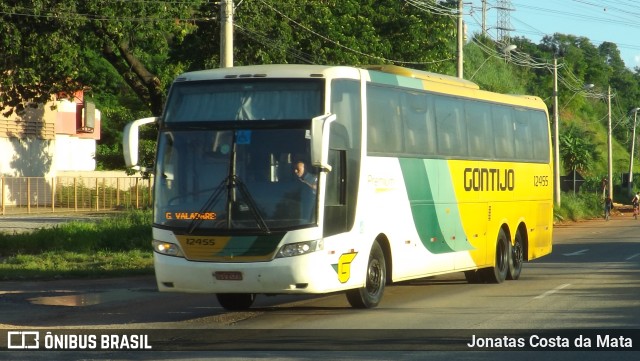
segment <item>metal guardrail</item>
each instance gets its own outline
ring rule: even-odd
[[[146,208],[152,205],[152,191],[153,182],[152,178],[131,177],[9,177],[1,176],[0,181],[0,215],[27,213],[62,212],[88,212]]]

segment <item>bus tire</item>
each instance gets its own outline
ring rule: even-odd
[[[520,230],[517,230],[514,243],[511,249],[509,260],[509,271],[507,275],[507,280],[515,280],[519,279],[524,261],[524,244],[523,237]]]
[[[509,261],[511,249],[510,244],[503,229],[500,229],[497,239],[495,254],[495,263],[493,267],[489,267],[481,270],[483,274],[482,275],[483,280],[488,283],[502,283],[506,278],[509,268]]]
[[[219,304],[225,309],[231,311],[236,311],[245,310],[251,307],[251,306],[255,300],[255,294],[251,293],[222,293],[216,294]]]
[[[349,303],[353,308],[373,308],[377,306],[381,300],[383,295],[386,281],[386,266],[384,254],[379,244],[376,241],[373,245],[369,258],[366,273],[366,282],[364,287],[346,291],[346,296]]]

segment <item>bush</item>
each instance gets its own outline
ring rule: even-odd
[[[588,192],[574,194],[572,193],[563,193],[561,196],[561,208],[556,207],[555,214],[556,219],[576,221],[582,219],[589,219],[603,216],[604,208],[603,200],[600,195]]]

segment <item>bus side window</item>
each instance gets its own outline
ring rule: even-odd
[[[388,101],[387,119],[385,119],[385,138],[386,136],[385,145],[385,151],[393,154],[397,154],[402,151],[403,145],[402,123],[399,103],[395,97]]]
[[[420,155],[427,154],[435,154],[435,144],[433,138],[434,134],[433,127],[433,118],[432,114],[433,110],[429,103],[429,97],[425,94],[421,94],[407,93],[404,99],[402,108],[404,117],[403,116],[405,135],[404,133],[405,152],[411,154],[416,154]]]
[[[472,157],[487,159],[493,158],[493,147],[490,117],[490,107],[485,103],[474,101],[466,103],[465,112],[468,131],[469,155]]]
[[[533,141],[534,155],[535,160],[539,161],[548,162],[549,160],[549,139],[547,135],[547,127],[548,121],[545,113],[541,111],[532,113],[530,118],[531,124]]]
[[[393,92],[393,89],[384,87],[368,86],[368,102],[367,106],[369,123],[368,126],[368,151],[391,154],[397,154],[402,150],[403,144],[403,136],[400,109],[400,103],[398,100],[398,94]]]
[[[381,152],[383,140],[382,141],[383,125],[383,104],[380,100],[378,88],[372,87],[368,87],[368,100],[367,104],[368,122],[367,132],[368,150],[370,152]]]
[[[463,108],[460,101],[451,98],[437,97],[436,106],[436,118],[438,153],[445,156],[462,156],[467,154],[467,140],[463,115]]]
[[[533,160],[533,141],[531,132],[531,128],[529,116],[529,113],[521,109],[515,109],[515,151],[517,159],[528,160]]]
[[[495,154],[498,159],[509,160],[514,159],[515,155],[514,142],[514,123],[512,119],[512,109],[495,105],[494,104],[492,112],[494,117],[493,120],[493,129],[495,149]]]

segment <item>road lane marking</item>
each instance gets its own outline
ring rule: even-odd
[[[636,253],[638,254],[635,254],[627,258],[626,257],[626,261],[629,261],[639,256],[640,256],[640,253]]]
[[[590,250],[588,249],[582,249],[584,250],[576,251],[577,252],[562,254],[565,256],[577,256],[582,255],[588,251]]]
[[[535,297],[533,298],[536,299],[541,299],[547,296],[555,293],[562,289],[563,289],[571,285],[572,284],[564,284],[557,287],[542,294]]]

